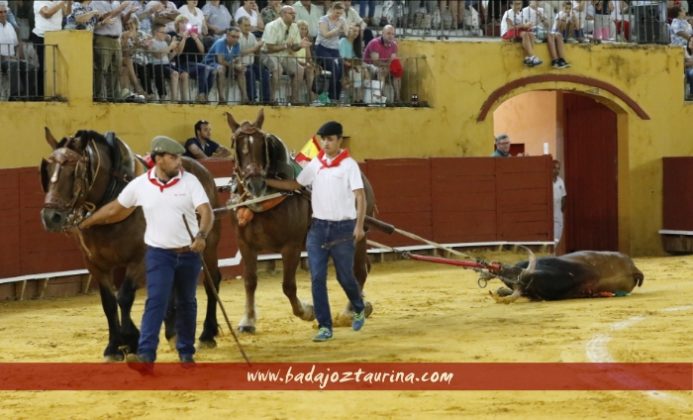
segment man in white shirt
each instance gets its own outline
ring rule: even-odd
[[[557,245],[561,240],[564,222],[564,213],[567,193],[563,179],[559,176],[561,165],[558,160],[553,160],[553,209],[554,231],[554,240]]]
[[[314,4],[309,0],[300,0],[293,4],[295,10],[297,15],[297,20],[303,20],[308,23],[310,36],[314,39],[316,38],[319,32],[319,21],[321,17],[325,15],[325,13],[322,7]]]
[[[364,304],[360,289],[353,272],[355,244],[365,236],[364,226],[365,216],[365,198],[364,187],[359,167],[355,160],[351,158],[347,149],[342,149],[343,135],[342,125],[335,121],[329,121],[319,128],[317,133],[321,140],[322,151],[304,168],[295,181],[287,180],[267,179],[267,186],[293,191],[305,186],[312,186],[311,202],[313,211],[313,217],[306,241],[306,247],[309,261],[314,309],[319,326],[319,331],[312,341],[321,342],[329,340],[333,337],[331,316],[326,283],[328,259],[331,255],[335,267],[337,279],[349,299],[354,312],[352,323],[353,330],[358,331],[363,327],[365,320]]]
[[[38,58],[38,69],[37,94],[40,98],[44,96],[44,69],[45,41],[44,43],[45,32],[52,31],[58,31],[62,29],[62,19],[71,12],[71,1],[58,1],[49,0],[45,1],[34,1],[33,6],[35,26],[32,31],[30,36],[30,40],[33,44]]]
[[[0,71],[9,76],[10,84],[9,100],[16,100],[28,97],[35,94],[35,84],[36,74],[30,67],[26,61],[22,60],[23,52],[16,33],[15,29],[8,20],[8,15],[9,9],[5,2],[0,2]],[[25,80],[28,84],[22,89]]]
[[[137,354],[129,354],[127,358],[129,367],[146,373],[151,372],[152,364],[156,359],[160,330],[166,313],[170,294],[174,291],[176,299],[176,318],[177,348],[181,363],[193,363],[197,307],[196,298],[197,279],[201,269],[201,253],[205,248],[207,236],[213,225],[214,217],[208,198],[199,180],[192,174],[182,170],[181,156],[185,151],[184,147],[174,140],[164,136],[158,136],[153,139],[151,156],[155,163],[154,167],[129,183],[116,199],[95,212],[92,216],[80,223],[79,228],[84,229],[94,225],[112,223],[125,219],[138,207],[142,207],[146,223],[144,241],[147,246],[145,258],[147,285],[147,298],[143,315]],[[190,235],[181,217],[186,220],[192,232],[197,232],[191,245]],[[199,228],[196,212],[200,217]]]

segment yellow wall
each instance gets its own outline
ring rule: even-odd
[[[523,93],[539,90],[563,90],[580,92],[594,96],[619,114],[619,213],[621,249],[636,255],[662,253],[657,232],[661,225],[661,157],[693,155],[693,143],[687,134],[693,131],[690,106],[683,103],[683,50],[664,46],[598,45],[567,45],[567,57],[573,66],[566,70],[552,70],[547,64],[531,69],[523,67],[520,45],[484,40],[449,42],[412,40],[401,42],[402,56],[426,56],[425,64],[418,69],[425,77],[419,96],[429,102],[432,108],[331,108],[281,107],[266,108],[266,129],[279,135],[291,148],[299,149],[320,124],[329,119],[339,119],[352,139],[349,146],[357,159],[378,158],[446,156],[487,156],[491,153],[494,128],[493,113],[503,101]],[[258,108],[248,106],[91,104],[91,34],[77,31],[48,33],[47,42],[59,44],[58,71],[65,78],[57,85],[58,93],[70,100],[65,103],[0,103],[0,122],[3,150],[0,159],[0,168],[35,166],[48,151],[41,128],[48,125],[58,138],[86,127],[99,131],[114,131],[138,152],[145,152],[152,137],[160,133],[182,140],[192,135],[192,126],[198,118],[212,121],[215,139],[228,144],[230,134],[223,116],[223,111],[232,111],[237,120],[254,119]],[[507,83],[520,78],[548,73],[572,74],[595,78],[614,85],[631,96],[650,116],[651,120],[642,120],[623,102],[609,93],[591,87],[565,82],[552,82],[520,87],[495,103],[486,121],[476,122],[481,106],[491,93]],[[539,45],[536,52],[547,63],[546,45]]]

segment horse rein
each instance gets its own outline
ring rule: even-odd
[[[235,183],[243,188],[249,176],[260,176],[266,179],[270,163],[269,149],[267,139],[269,135],[249,124],[244,124],[237,129],[232,138],[232,150],[235,163],[233,173],[239,182]],[[253,135],[257,133],[261,134],[264,142],[265,163],[257,173],[253,167],[252,172],[248,173],[241,167],[237,148],[241,144],[238,140],[243,134],[249,138],[242,143],[242,149],[240,155],[244,156],[249,154],[249,142],[251,145],[254,139]],[[240,199],[246,199],[250,194],[245,187],[240,195]]]

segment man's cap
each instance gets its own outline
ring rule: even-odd
[[[342,136],[343,134],[343,129],[342,125],[338,122],[334,121],[329,121],[321,126],[316,133],[321,136],[329,136],[333,135]]]
[[[185,148],[181,144],[174,140],[168,137],[164,136],[155,136],[152,141],[152,147],[151,149],[152,153],[166,153],[176,155],[181,155],[185,152]]]
[[[501,133],[495,137],[495,141],[496,143],[510,138],[509,137],[506,133]]]

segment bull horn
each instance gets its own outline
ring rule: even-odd
[[[231,129],[232,133],[235,133],[238,128],[239,128],[239,124],[237,123],[229,111],[224,113],[226,115],[228,124]]]
[[[529,254],[529,261],[528,265],[526,269],[522,270],[522,273],[520,274],[520,278],[523,278],[530,274],[534,273],[536,266],[537,259],[535,255],[532,250],[527,247],[521,247],[524,248]]]
[[[264,110],[265,109],[261,108],[258,113],[258,115],[254,123],[253,122],[253,126],[259,129],[261,129],[264,122]]]
[[[54,150],[58,148],[58,143],[57,141],[48,127],[44,127],[45,138],[47,142],[52,149]]]

